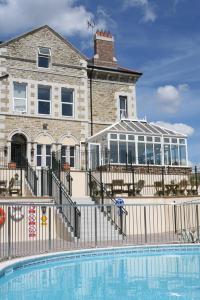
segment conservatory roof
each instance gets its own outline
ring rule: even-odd
[[[93,139],[95,137],[103,135],[103,134],[111,132],[112,133],[124,133],[140,135],[149,135],[169,137],[175,137],[186,138],[187,136],[185,135],[171,130],[157,125],[153,123],[150,123],[145,120],[139,120],[123,119],[119,121],[101,131],[94,135],[89,138],[88,141]]]

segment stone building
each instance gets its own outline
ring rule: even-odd
[[[113,36],[107,32],[97,31],[94,37],[94,57],[89,60],[78,50],[60,35],[48,26],[46,25],[3,43],[0,46],[0,144],[7,156],[9,161],[16,161],[19,151],[36,167],[51,165],[51,152],[61,150],[62,160],[70,163],[71,167],[81,168],[81,160],[80,153],[87,147],[97,160],[102,159],[97,155],[102,147],[101,142],[91,139],[113,124],[123,119],[133,120],[137,119],[135,86],[142,73],[120,67],[115,56]],[[160,139],[169,138],[172,144],[172,138],[176,139],[176,149],[170,148],[170,157],[176,154],[175,164],[182,164],[187,165],[187,145],[186,137],[172,132],[165,137],[165,131]],[[146,142],[148,134],[156,136],[156,132],[144,132],[140,131],[136,135],[144,134]],[[123,148],[123,160],[117,163],[124,163],[124,156],[130,150]],[[109,143],[103,146],[105,151],[110,151]],[[134,129],[129,126],[129,134],[134,135]],[[165,155],[163,142],[160,151]],[[123,126],[119,124],[119,135],[121,129],[123,134]],[[147,145],[143,150],[147,158]],[[150,162],[156,165],[156,157]],[[171,157],[167,164],[172,164]],[[181,144],[185,147],[182,151]],[[86,143],[90,139],[92,143]],[[161,159],[160,164],[165,160]]]

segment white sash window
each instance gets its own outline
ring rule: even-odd
[[[17,112],[26,112],[27,110],[27,84],[25,83],[14,82],[13,85],[14,90],[13,93],[14,98],[13,99],[13,110]]]

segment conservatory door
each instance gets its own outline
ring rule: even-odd
[[[91,143],[90,145],[89,143],[89,168],[92,170],[94,170],[98,168],[100,164],[100,144]]]

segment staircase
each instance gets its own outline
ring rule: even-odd
[[[97,246],[99,242],[102,246],[102,243],[106,245],[109,243],[114,242],[121,241],[125,241],[126,237],[118,232],[119,231],[112,222],[108,215],[103,213],[100,206],[99,209],[94,203],[90,197],[77,198],[73,197],[72,200],[76,202],[81,214],[80,235],[78,242],[85,244],[92,243]]]

